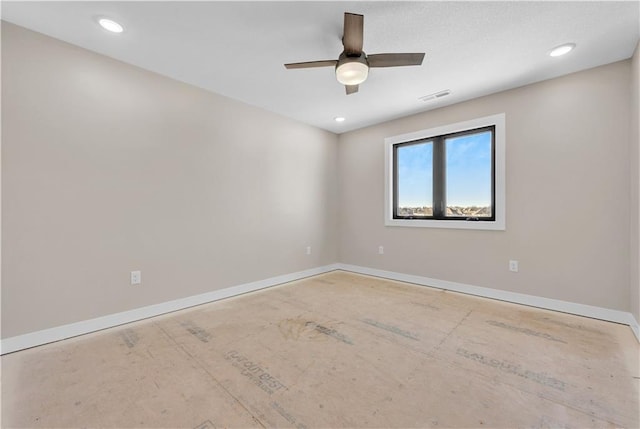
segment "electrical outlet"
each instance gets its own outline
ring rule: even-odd
[[[379,246],[378,248],[378,252],[380,255],[384,254],[384,248],[383,246]]]
[[[141,283],[141,271],[131,271],[130,280],[132,285],[142,284]]]
[[[512,272],[518,272],[519,268],[519,264],[517,260],[510,260],[509,263],[509,270]]]
[[[311,255],[312,251],[311,246],[307,246],[306,249],[306,253],[307,255]]]

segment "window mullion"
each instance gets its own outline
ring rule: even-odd
[[[445,168],[445,160],[444,139],[441,135],[433,140],[433,188],[433,210],[434,218],[439,219],[443,219],[445,216]]]

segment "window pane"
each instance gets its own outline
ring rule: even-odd
[[[397,216],[433,216],[432,206],[433,202],[432,194],[433,143],[431,142],[397,146],[397,178],[398,182],[397,187],[398,192],[397,197]]]
[[[489,130],[481,133],[465,135],[446,139],[446,216],[479,217],[491,217],[492,189],[492,134]]]

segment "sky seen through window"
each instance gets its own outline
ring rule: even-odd
[[[484,207],[491,206],[491,179],[492,175],[491,166],[491,132],[484,132],[445,139],[446,161],[446,198],[448,207],[456,206],[465,207]],[[398,207],[431,207],[433,203],[432,193],[433,181],[433,144],[430,140],[418,143],[399,147],[397,152],[398,184]]]

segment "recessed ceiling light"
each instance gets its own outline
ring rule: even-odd
[[[337,122],[344,122],[346,118],[342,117],[336,117],[333,119]]]
[[[98,20],[98,22],[103,28],[111,32],[117,33],[121,33],[124,29],[122,25],[110,19],[104,18],[102,18]]]
[[[554,48],[549,52],[549,56],[556,57],[564,55],[568,53],[574,49],[576,45],[573,43],[567,43]]]

